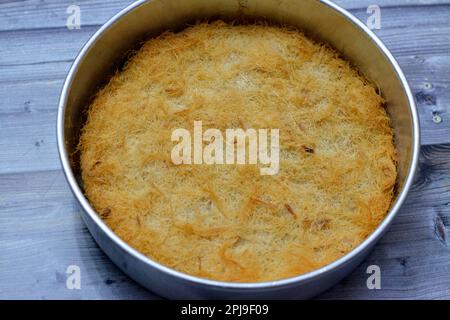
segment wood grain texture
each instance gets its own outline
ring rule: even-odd
[[[0,298],[17,299],[27,298],[36,299],[81,299],[90,298],[99,299],[130,298],[137,299],[154,297],[153,295],[128,278],[115,267],[96,245],[79,216],[80,209],[74,200],[61,170],[47,171],[1,175],[0,192],[0,241],[1,245],[0,254]],[[81,271],[81,290],[68,290],[66,286],[66,270],[69,265],[78,265]],[[16,231],[20,225],[20,232]]]
[[[79,217],[79,209],[62,174],[56,149],[55,130],[57,103],[64,78],[74,58],[82,46],[103,22],[133,1],[129,0],[77,0],[34,0],[18,1],[0,1],[0,117],[0,298],[66,299],[145,299],[156,297],[131,280],[116,268],[97,246]],[[448,299],[450,291],[450,159],[450,0],[380,0],[375,3],[381,7],[381,30],[375,30],[399,62],[415,94],[420,115],[423,147],[420,160],[420,170],[412,191],[389,232],[381,240],[369,258],[344,281],[318,298],[344,299],[417,298]],[[338,4],[348,9],[365,23],[368,16],[366,8],[374,2],[370,0],[338,0]],[[66,8],[72,4],[80,5],[82,12],[82,30],[68,30],[65,26],[67,17]],[[68,290],[66,286],[66,267],[72,264],[80,266],[82,274],[82,290]],[[382,272],[382,290],[368,290],[366,268],[372,264],[380,265]],[[442,123],[433,123],[433,115],[441,115]]]
[[[55,0],[27,0],[23,1],[14,0],[10,1],[2,1],[0,15],[0,31],[11,30],[15,31],[20,30],[50,28],[64,28],[66,24],[68,14],[66,10],[69,6],[74,4],[80,6],[82,9],[81,21],[83,25],[100,25],[119,11],[135,1],[131,0],[115,0],[111,1],[97,0],[89,0],[65,1]],[[362,9],[366,10],[369,5],[375,4],[383,8],[423,6],[431,6],[443,4],[448,4],[448,0],[380,0],[376,1],[368,0],[336,0],[337,4],[349,10]]]
[[[0,264],[0,297],[17,298],[102,298],[106,299],[151,298],[155,297],[140,287],[118,270],[98,248],[79,217],[79,208],[73,198],[61,171],[49,171],[7,174],[1,175],[0,194],[0,240],[2,244]],[[340,284],[318,297],[335,299],[398,298],[448,298],[450,291],[450,247],[450,144],[422,147],[418,176],[411,192],[389,231],[381,240],[367,260]],[[82,290],[66,290],[66,267],[72,264],[80,266],[82,274]],[[366,286],[366,268],[373,264],[380,266],[382,273],[382,290],[368,290]],[[21,227],[18,235],[17,226]]]
[[[350,276],[331,290],[323,294],[320,298],[337,298],[412,299],[450,299],[450,248],[450,144],[442,145],[424,146],[421,151],[419,170],[413,187],[406,201],[388,232],[377,245],[370,257]],[[381,290],[368,290],[366,286],[367,275],[366,270],[369,265],[380,265],[382,275]]]

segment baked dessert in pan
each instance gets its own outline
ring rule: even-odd
[[[296,29],[265,24],[236,24],[217,21],[197,24],[176,33],[167,32],[145,43],[97,95],[90,106],[79,144],[84,190],[90,202],[114,232],[139,251],[164,265],[192,275],[221,281],[256,282],[286,278],[308,272],[332,262],[350,251],[365,239],[382,221],[392,201],[396,176],[396,154],[390,122],[379,90],[329,46],[311,40]],[[200,119],[204,128],[216,128],[224,132],[227,128],[278,128],[280,133],[279,172],[274,175],[260,175],[260,164],[176,165],[171,158],[173,129],[190,128]]]

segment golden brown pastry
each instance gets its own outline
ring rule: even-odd
[[[122,239],[147,256],[167,266],[189,274],[224,281],[255,282],[286,278],[314,270],[343,256],[364,240],[382,221],[391,203],[396,176],[396,154],[390,122],[383,105],[383,99],[372,85],[334,51],[325,45],[312,41],[297,30],[267,25],[234,25],[220,22],[196,24],[178,33],[166,33],[146,43],[98,94],[89,109],[88,120],[82,132],[80,143],[82,176],[87,197],[105,221]],[[204,128],[216,128],[224,131],[228,128],[280,128],[280,167],[277,175],[260,175],[259,165],[175,165],[171,159],[171,132],[178,127],[192,130],[194,120],[202,120]]]

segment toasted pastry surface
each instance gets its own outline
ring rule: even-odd
[[[383,107],[383,99],[372,85],[334,51],[325,45],[312,41],[297,30],[266,25],[234,25],[220,22],[196,24],[178,33],[165,33],[146,42],[143,46],[97,95],[89,109],[87,122],[82,131],[80,142],[82,176],[87,197],[105,221],[122,239],[147,256],[167,266],[192,275],[223,281],[254,282],[280,279],[306,273],[340,258],[364,240],[377,226],[385,216],[391,203],[396,176],[396,154],[389,118]],[[172,131],[177,128],[192,129],[194,120],[202,120],[204,129],[217,128],[223,132],[228,128],[280,128],[280,172],[276,175],[260,175],[259,165],[174,165],[171,160],[171,151],[175,143],[171,141]]]

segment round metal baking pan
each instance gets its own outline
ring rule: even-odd
[[[57,122],[57,135],[58,147],[63,169],[71,189],[82,208],[81,215],[96,242],[119,268],[136,281],[161,296],[169,298],[251,298],[255,299],[276,298],[309,298],[325,290],[338,282],[361,262],[388,228],[404,200],[412,183],[418,160],[419,148],[419,123],[414,100],[406,80],[397,63],[385,46],[365,25],[346,11],[329,1],[307,0],[154,0],[136,2],[120,12],[95,33],[79,53],[68,74],[60,97]],[[185,274],[161,265],[138,252],[114,234],[96,213],[84,196],[76,150],[81,129],[85,120],[85,112],[91,98],[110,76],[123,62],[129,51],[136,48],[141,42],[166,30],[176,30],[193,21],[219,18],[228,19],[244,18],[265,18],[274,22],[298,27],[312,37],[328,43],[336,49],[368,78],[377,84],[387,102],[387,110],[391,118],[399,160],[398,167],[399,172],[395,198],[386,217],[374,232],[361,244],[345,256],[317,270],[291,278],[268,282],[250,283],[237,283],[214,281]]]

